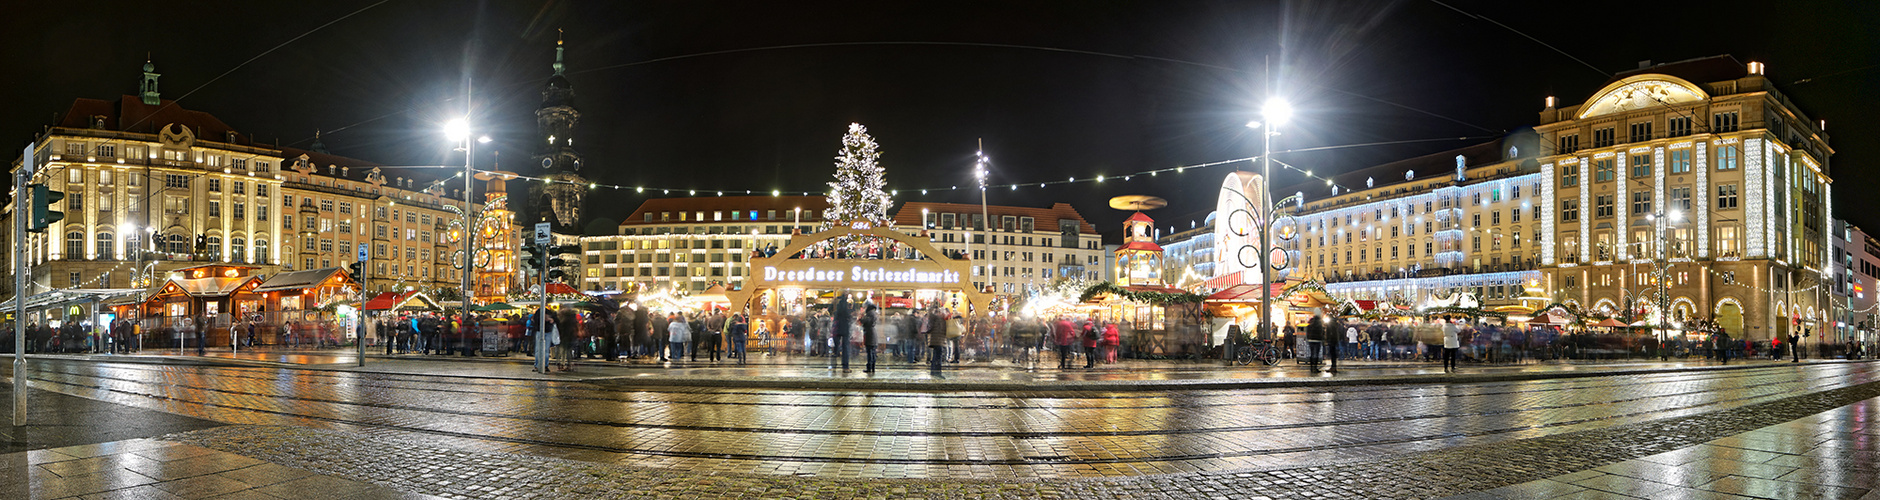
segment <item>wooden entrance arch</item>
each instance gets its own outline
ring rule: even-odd
[[[777,311],[777,293],[767,293],[782,288],[871,290],[876,291],[933,290],[959,294],[964,303],[945,305],[964,314],[969,310],[978,316],[986,313],[991,297],[971,285],[971,259],[950,259],[928,240],[886,228],[859,229],[833,228],[829,230],[792,239],[790,244],[770,257],[752,258],[750,264],[751,273],[742,289],[726,293],[730,303],[754,310],[753,299],[768,298],[768,311]],[[845,237],[878,238],[900,243],[915,250],[915,258],[846,259],[838,258],[803,258],[798,255],[815,244]]]

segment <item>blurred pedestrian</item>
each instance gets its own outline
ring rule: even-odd
[[[849,372],[849,345],[854,313],[848,299],[848,292],[845,288],[836,298],[832,308],[832,334],[831,338],[832,346],[840,356],[842,372]],[[831,367],[833,370],[833,358]]]
[[[866,301],[864,310],[859,321],[862,331],[863,347],[866,358],[865,373],[874,373],[876,364],[878,339],[877,334],[878,308],[874,301]]]
[[[685,355],[686,344],[690,341],[690,329],[688,324],[682,316],[675,313],[669,315],[666,322],[665,335],[668,339],[669,357],[662,355],[661,361],[671,361],[676,363],[682,360]]]
[[[1060,317],[1056,323],[1052,326],[1053,340],[1058,350],[1059,357],[1058,368],[1062,370],[1067,370],[1071,368],[1072,351],[1076,338],[1076,328],[1068,318]]]
[[[1457,355],[1460,345],[1460,329],[1458,325],[1450,321],[1445,321],[1443,325],[1443,361],[1445,371],[1453,370],[1457,368]]]
[[[746,363],[746,356],[749,325],[744,314],[739,314],[732,317],[726,332],[731,345],[730,356],[737,359],[738,364],[742,365]]]

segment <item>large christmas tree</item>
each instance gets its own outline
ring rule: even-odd
[[[843,139],[843,147],[836,158],[835,182],[829,182],[828,207],[824,213],[824,229],[836,224],[859,228],[888,226],[890,220],[887,212],[892,203],[889,194],[884,190],[885,184],[882,167],[878,163],[879,154],[875,140],[866,133],[866,128],[858,123],[852,123]]]

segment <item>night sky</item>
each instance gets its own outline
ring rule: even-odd
[[[969,187],[976,139],[994,159],[992,183],[1035,182],[1108,175],[1253,156],[1260,137],[1244,127],[1270,93],[1287,95],[1298,110],[1275,149],[1442,138],[1450,140],[1294,154],[1280,159],[1319,171],[1342,171],[1480,142],[1534,123],[1546,95],[1574,104],[1641,60],[1666,62],[1721,54],[1767,63],[1769,75],[1813,118],[1828,120],[1838,216],[1880,230],[1880,198],[1863,195],[1880,177],[1869,165],[1880,155],[1880,109],[1865,91],[1880,89],[1880,2],[1543,3],[1490,1],[1312,2],[625,2],[392,0],[230,3],[223,7],[139,2],[41,2],[11,8],[0,41],[8,105],[0,108],[0,139],[15,152],[77,99],[134,94],[146,52],[161,72],[163,97],[212,114],[261,141],[306,148],[318,129],[332,152],[387,165],[462,164],[441,133],[442,122],[462,113],[465,73],[475,80],[475,121],[497,140],[479,151],[479,167],[498,149],[504,168],[526,173],[535,138],[534,115],[559,28],[566,31],[568,71],[582,116],[575,143],[585,156],[583,175],[602,183],[737,191],[823,191],[847,123],[864,123],[881,145],[889,186],[902,190],[897,200],[978,202]],[[992,191],[990,203],[1040,206],[1067,200],[1108,233],[1128,214],[1106,208],[1109,196],[1146,193],[1171,199],[1173,206],[1149,213],[1167,228],[1211,207],[1225,166],[1133,180]],[[603,190],[588,205],[593,217],[622,218],[647,195]],[[914,189],[961,186],[922,197]]]

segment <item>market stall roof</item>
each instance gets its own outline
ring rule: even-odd
[[[433,300],[421,292],[415,291],[409,291],[400,293],[388,292],[382,293],[364,303],[361,309],[371,311],[409,308],[430,309],[439,309],[438,304]]]
[[[249,276],[235,277],[177,278],[170,278],[166,284],[159,289],[159,293],[168,292],[175,292],[184,294],[194,297],[216,297],[230,295],[252,281],[259,281],[259,277]]]
[[[1626,327],[1626,324],[1614,319],[1608,318],[1590,326],[1599,327]]]
[[[512,305],[504,302],[495,302],[488,304],[473,308],[474,311],[485,312],[494,311],[515,310],[520,309]]]
[[[571,286],[564,283],[551,283],[545,288],[549,294],[579,294],[580,292]]]
[[[1261,299],[1261,290],[1258,284],[1237,284],[1205,297],[1205,302],[1257,302]],[[1270,284],[1269,287],[1272,297],[1284,297],[1283,289],[1285,285],[1279,284]]]
[[[1131,241],[1119,247],[1119,251],[1126,251],[1135,250],[1160,252],[1165,250],[1155,243],[1148,241]]]
[[[336,274],[341,273],[341,269],[336,267],[279,273],[269,278],[256,288],[255,292],[264,292],[302,289],[316,286],[330,279]]]

